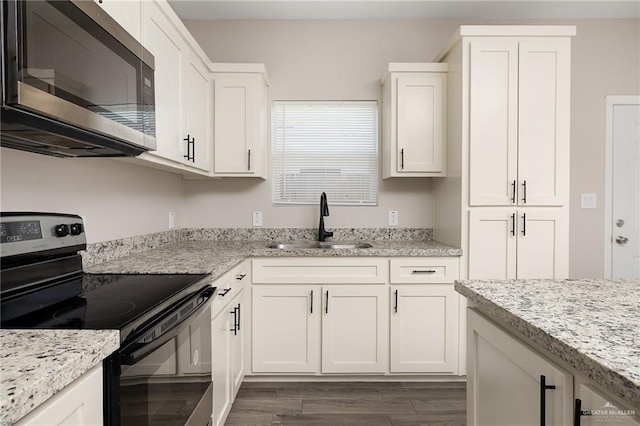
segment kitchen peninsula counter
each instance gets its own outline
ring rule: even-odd
[[[0,334],[0,426],[11,425],[100,363],[120,346],[119,332],[110,330],[23,330],[1,329]]]
[[[508,280],[456,281],[455,290],[469,299],[469,304],[506,329],[516,334],[532,346],[550,354],[573,368],[636,409],[640,409],[640,280]]]

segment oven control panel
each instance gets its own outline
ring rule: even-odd
[[[86,239],[83,220],[79,215],[47,213],[4,213],[0,214],[0,256],[4,257],[56,249],[63,249],[68,248],[71,252],[86,248]]]

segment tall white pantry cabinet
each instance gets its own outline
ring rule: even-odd
[[[447,97],[447,177],[434,180],[434,239],[463,248],[460,266],[460,279],[566,278],[568,274],[568,250],[570,110],[570,37],[577,33],[574,26],[461,26],[436,60],[448,64]],[[466,331],[460,330],[460,348],[464,348]],[[465,359],[460,357],[460,371],[465,372]]]
[[[462,26],[439,59],[449,65],[447,150],[449,177],[434,181],[435,239],[462,247],[464,253],[460,272],[461,278],[565,278],[568,274],[568,249],[570,86],[570,36],[575,35],[575,27],[563,26]],[[460,215],[452,215],[451,211],[461,211]]]

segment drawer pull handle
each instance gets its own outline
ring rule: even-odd
[[[241,280],[245,278],[247,274],[245,273],[239,273],[241,274],[237,274],[236,277],[237,280]]]
[[[325,314],[328,314],[329,302],[329,292],[327,289],[326,294],[326,299],[325,310]]]
[[[394,312],[397,313],[398,311],[398,292],[397,288],[394,292]]]
[[[219,292],[219,296],[223,297],[232,290],[230,289],[232,288],[228,288],[224,289],[220,294]]]
[[[314,292],[312,289],[310,292],[310,314],[313,314],[313,302]]]
[[[438,272],[435,270],[413,270],[412,273],[417,274],[424,273],[428,274],[432,274]]]

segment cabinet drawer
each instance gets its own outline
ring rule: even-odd
[[[253,259],[253,284],[343,284],[385,284],[388,279],[388,259],[380,258],[283,258],[279,259]]]
[[[459,258],[453,257],[451,258],[403,258],[391,259],[390,264],[390,281],[392,284],[399,283],[447,283],[452,282],[458,278]]]
[[[248,261],[244,261],[214,281],[212,285],[217,288],[217,294],[212,303],[212,318],[216,316],[226,305],[242,291],[246,285],[246,284],[251,282],[251,263]]]

